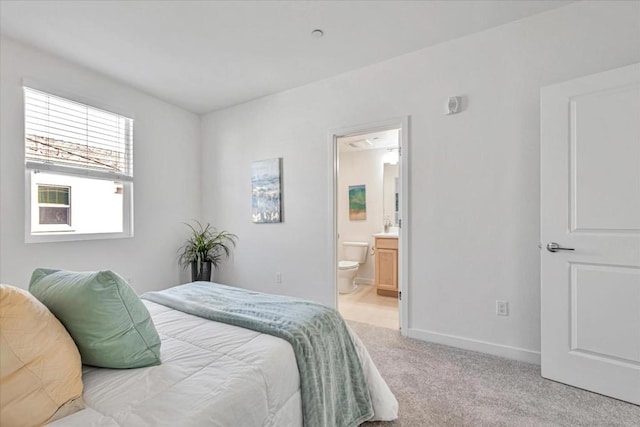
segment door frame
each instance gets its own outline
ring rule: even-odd
[[[409,244],[410,226],[409,213],[409,134],[410,116],[405,116],[333,130],[328,134],[330,184],[329,189],[329,219],[328,264],[331,277],[331,288],[333,292],[333,307],[338,309],[338,270],[337,266],[338,240],[337,198],[338,190],[338,159],[339,153],[338,138],[347,136],[394,129],[399,129],[399,140],[400,196],[399,217],[401,224],[399,231],[400,243],[399,241],[398,278],[400,323],[401,335],[406,335],[409,328],[409,306],[408,301],[410,297],[409,278],[409,263],[410,259]]]

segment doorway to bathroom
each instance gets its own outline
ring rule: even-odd
[[[406,120],[395,120],[387,123],[337,132],[332,135],[334,163],[333,197],[334,239],[333,243],[336,299],[336,306],[345,319],[397,330],[405,323],[406,312],[401,305],[400,297],[406,299],[406,285],[403,287],[405,253],[403,249],[406,245],[402,212],[407,203],[403,198],[403,177],[407,175],[403,167],[403,143],[406,139]]]

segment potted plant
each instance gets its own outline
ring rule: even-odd
[[[199,222],[195,220],[195,225],[185,223],[191,230],[191,236],[178,251],[179,253],[178,261],[181,267],[186,268],[191,265],[192,281],[211,281],[212,266],[217,268],[222,259],[228,259],[232,248],[235,246],[238,239],[236,235],[225,231],[218,231],[208,223],[204,226]]]

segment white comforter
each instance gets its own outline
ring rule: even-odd
[[[282,339],[245,329],[192,316],[149,301],[143,301],[149,310],[162,341],[161,356],[162,364],[154,367],[126,370],[104,369],[85,367],[83,371],[85,410],[50,424],[54,426],[224,426],[302,426],[302,418],[299,376],[294,354],[290,345]],[[374,419],[388,420],[397,418],[398,403],[375,367],[362,343],[355,336],[356,346],[369,385],[375,413]]]

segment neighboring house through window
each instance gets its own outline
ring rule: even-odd
[[[132,235],[133,148],[133,119],[37,90],[25,87],[25,158],[27,210],[26,238],[28,242],[89,239],[113,237],[127,237]]]
[[[43,185],[38,185],[39,225],[71,225],[70,204],[70,187]]]

